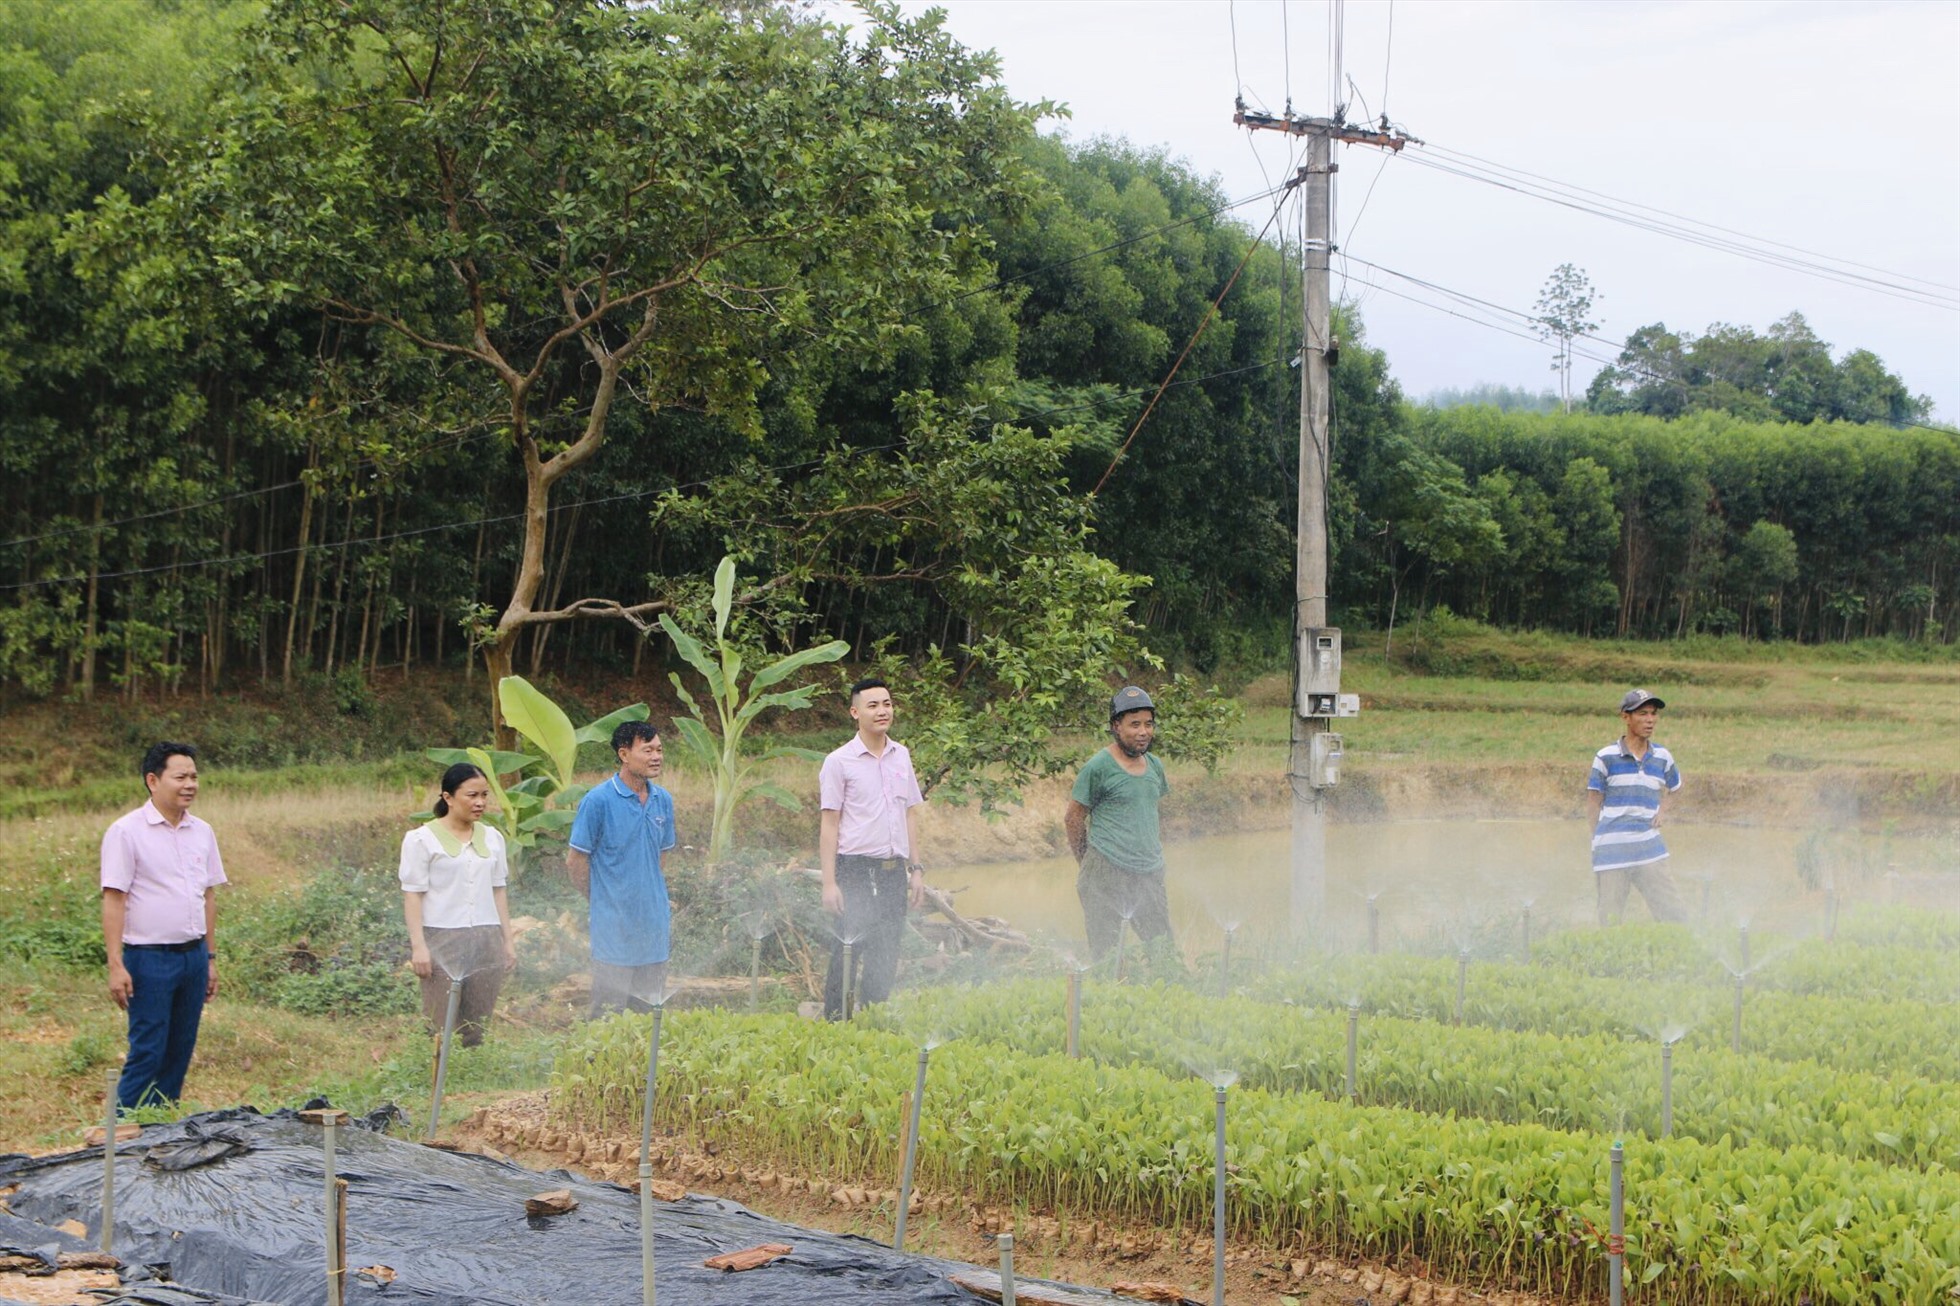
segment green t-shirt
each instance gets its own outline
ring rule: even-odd
[[[1090,810],[1088,843],[1119,868],[1138,873],[1158,873],[1164,870],[1158,815],[1159,802],[1169,788],[1163,765],[1154,755],[1145,754],[1146,771],[1141,776],[1128,773],[1106,748],[1098,751],[1080,770],[1071,792],[1071,799]]]

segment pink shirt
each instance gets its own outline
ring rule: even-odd
[[[873,756],[856,734],[850,740],[826,756],[819,773],[820,808],[840,812],[838,854],[845,855],[910,858],[906,808],[924,801],[906,747],[888,738],[882,756]]]
[[[198,939],[205,934],[204,896],[207,889],[227,882],[213,831],[208,824],[187,812],[176,827],[169,825],[151,801],[115,821],[105,833],[101,848],[101,887],[126,893],[124,944],[176,944]]]

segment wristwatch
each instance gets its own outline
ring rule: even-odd
[[[923,875],[925,868],[923,863],[916,860],[908,861],[907,868],[909,874]]]

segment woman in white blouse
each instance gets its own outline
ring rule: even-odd
[[[399,872],[414,973],[419,977],[425,1015],[438,1031],[445,1019],[450,983],[459,977],[463,981],[456,1032],[463,1046],[478,1045],[504,979],[516,962],[506,891],[508,873],[505,844],[501,832],[480,822],[491,792],[483,771],[470,763],[456,763],[443,773],[434,819],[404,835]]]

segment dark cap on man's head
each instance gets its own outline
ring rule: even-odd
[[[1664,709],[1666,705],[1664,701],[1650,692],[1643,689],[1628,690],[1621,701],[1619,710],[1623,713],[1631,713],[1649,705],[1659,709]]]
[[[1147,709],[1154,711],[1154,704],[1149,695],[1139,687],[1131,685],[1122,687],[1112,698],[1110,708],[1110,718],[1113,720],[1131,711]]]

